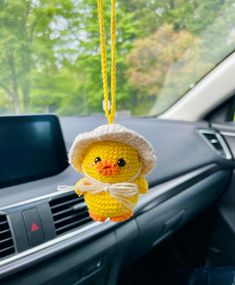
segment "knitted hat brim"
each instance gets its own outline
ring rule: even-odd
[[[152,146],[144,137],[137,133],[118,124],[112,124],[110,125],[103,125],[97,128],[90,132],[83,133],[77,136],[74,141],[69,153],[69,160],[71,164],[78,172],[83,173],[82,168],[82,164],[87,151],[90,146],[91,145],[97,142],[104,141],[110,141],[122,143],[133,147],[137,151],[139,156],[142,163],[142,168],[141,175],[146,175],[152,170],[156,163],[156,157]]]

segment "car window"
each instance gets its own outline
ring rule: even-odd
[[[98,26],[96,0],[2,0],[0,4],[0,114],[39,113],[47,113],[51,112],[63,116],[73,116],[94,115],[102,112],[102,84],[99,48],[99,30]],[[118,42],[117,49],[117,105],[119,113],[135,115],[156,115],[163,112],[182,96],[234,49],[235,45],[235,1],[229,0],[189,0],[118,0],[117,5]],[[109,9],[110,1],[104,1],[107,31],[109,31],[109,24],[110,16]],[[108,50],[108,60],[110,63],[110,50]]]

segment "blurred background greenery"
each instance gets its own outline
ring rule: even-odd
[[[39,113],[46,113],[51,112],[61,115],[88,115],[102,112],[102,101],[103,97],[99,47],[99,32],[98,28],[96,0],[0,0],[0,114]],[[118,110],[135,115],[154,115],[163,112],[187,91],[195,85],[198,81],[202,77],[235,48],[235,0],[117,0],[118,43],[117,48],[117,78],[118,82],[117,99]],[[109,31],[110,10],[110,0],[104,0],[107,35]],[[108,49],[109,63],[110,65],[110,49]]]

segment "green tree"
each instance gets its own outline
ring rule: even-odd
[[[42,56],[43,60],[55,57],[52,51],[55,40],[50,40],[51,30],[50,24],[59,16],[65,17],[70,14],[72,6],[71,1],[67,0],[60,3],[57,1],[42,1],[20,0],[3,0],[0,4],[0,45],[1,49],[0,60],[0,85],[11,98],[14,106],[15,112],[19,114],[21,106],[25,112],[29,112],[30,100],[31,78],[31,70],[35,68],[35,64],[40,65],[39,57]]]
[[[102,112],[102,102],[103,98],[99,43],[99,31],[96,0],[1,0],[0,5],[0,112],[36,112],[55,112],[61,115],[85,115],[97,112]],[[117,0],[117,24],[118,31],[117,54],[117,106],[119,110],[130,110],[135,114],[142,114],[150,110],[157,97],[159,106],[167,105],[181,95],[207,71],[232,50],[235,44],[234,40],[235,4],[234,0],[130,0]],[[110,0],[105,0],[104,5],[106,30],[107,34],[106,42],[109,46]],[[108,64],[110,67],[110,46],[107,47]],[[178,71],[184,74],[184,85],[180,76]],[[223,49],[219,43],[223,41]]]

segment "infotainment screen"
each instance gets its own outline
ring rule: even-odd
[[[0,117],[0,188],[8,186],[31,181],[51,176],[61,172],[68,166],[66,150],[58,118],[53,115],[37,115],[33,116],[22,116]]]

